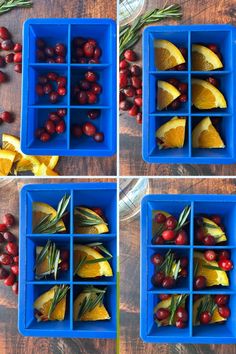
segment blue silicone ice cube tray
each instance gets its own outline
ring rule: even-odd
[[[116,338],[117,324],[116,325],[117,317],[116,313],[117,309],[117,299],[116,295],[117,287],[117,211],[117,192],[115,183],[89,183],[67,184],[42,184],[28,185],[22,188],[20,196],[20,270],[19,307],[18,326],[21,334],[27,336],[58,337],[99,338]],[[113,277],[102,277],[98,279],[82,280],[84,279],[74,276],[73,251],[74,244],[89,244],[87,243],[102,242],[105,247],[109,250],[113,257],[109,262],[113,271]],[[34,202],[40,202],[49,203],[52,207],[57,208],[58,203],[65,194],[71,197],[67,210],[69,214],[69,226],[66,234],[34,234],[32,231],[32,206]],[[36,246],[41,246],[45,245],[48,239],[56,243],[59,248],[70,250],[70,267],[68,271],[63,273],[58,273],[58,280],[36,280],[34,271],[35,261],[35,252]],[[106,287],[107,289],[104,299],[104,304],[110,316],[110,320],[90,322],[73,321],[73,302],[84,286],[92,285],[102,288]],[[59,321],[38,322],[35,318],[33,304],[37,297],[57,284],[67,284],[70,288],[67,297],[66,313],[65,320]],[[109,233],[99,235],[75,234],[74,229],[73,211],[75,206],[101,207],[106,217],[109,228]]]
[[[116,122],[117,116],[116,81],[116,23],[110,19],[29,19],[24,23],[23,36],[23,64],[22,97],[21,142],[21,149],[25,154],[36,155],[83,156],[110,156],[116,153]],[[78,82],[87,70],[92,70],[97,74],[99,83],[102,87],[102,91],[96,104],[77,105],[73,102],[72,95],[74,85]],[[50,104],[47,96],[37,96],[35,88],[38,76],[47,74],[53,72],[67,77],[67,94],[59,99],[56,104]],[[72,42],[75,37],[92,38],[96,40],[102,51],[99,64],[84,64],[72,63]],[[54,134],[51,140],[46,143],[35,137],[36,129],[44,126],[50,112],[55,111],[59,108],[64,108],[68,111],[65,118],[66,128],[64,134]],[[45,63],[38,62],[36,54],[36,42],[40,37],[49,45],[54,46],[59,42],[65,44],[67,53],[65,64]],[[99,143],[94,141],[91,137],[83,136],[79,139],[74,137],[70,128],[73,124],[82,125],[89,120],[86,115],[90,109],[100,109],[100,115],[98,119],[92,121],[98,131],[104,133],[104,141]]]
[[[235,66],[236,52],[236,34],[235,27],[228,25],[187,25],[185,26],[149,26],[144,30],[143,39],[143,118],[142,149],[143,159],[149,163],[158,163],[219,164],[226,164],[235,163],[236,159],[236,149],[234,137],[236,133],[235,114],[236,114],[235,91],[236,70]],[[206,79],[210,76],[219,80],[220,88],[226,99],[227,103],[227,109],[198,110],[193,107],[191,103],[191,82],[192,78]],[[187,66],[185,71],[159,71],[155,65],[155,57],[154,42],[158,39],[168,40],[179,47],[184,47],[188,49],[187,62]],[[157,109],[157,83],[159,79],[165,81],[171,78],[175,78],[183,82],[188,83],[188,99],[187,103],[183,104],[176,110],[163,110],[161,111]],[[192,147],[192,130],[204,117],[219,118],[219,132],[225,144],[225,148],[221,149],[201,149]],[[185,142],[183,148],[177,149],[165,149],[159,150],[155,136],[156,130],[174,116],[181,117],[186,117],[186,127]],[[193,44],[207,44],[215,43],[218,47],[221,53],[224,66],[222,70],[218,70],[205,72],[201,71],[192,71],[191,66],[191,48]]]
[[[229,272],[230,286],[226,287],[220,286],[208,287],[203,290],[196,291],[193,287],[193,275],[194,271],[193,256],[196,251],[202,252],[207,249],[214,249],[218,250],[227,249],[231,251],[231,259],[235,264],[236,258],[235,250],[236,244],[235,228],[236,206],[236,195],[191,195],[148,195],[143,198],[141,210],[141,277],[140,282],[141,286],[140,293],[140,333],[141,337],[145,342],[162,343],[190,343],[219,344],[236,343],[236,288],[234,283],[235,275],[235,269]],[[152,245],[153,212],[158,210],[167,212],[178,218],[180,213],[187,205],[191,207],[189,219],[189,244],[182,246],[166,244],[162,245]],[[154,266],[151,262],[152,255],[156,253],[166,253],[170,248],[181,256],[186,256],[189,258],[188,277],[177,282],[176,287],[170,290],[159,287],[152,286],[151,278],[154,273]],[[211,295],[222,294],[227,294],[230,296],[229,305],[231,311],[231,315],[223,324],[219,324],[192,326],[193,314],[193,297],[198,294],[207,294]],[[189,315],[188,326],[183,329],[179,329],[174,326],[158,327],[154,320],[154,308],[160,300],[158,294],[184,294],[188,295],[186,304]],[[223,246],[201,246],[195,243],[194,236],[194,217],[198,215],[206,215],[204,214],[212,215],[216,214],[221,216],[227,237],[227,244]]]

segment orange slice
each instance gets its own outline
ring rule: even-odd
[[[98,304],[95,308],[90,311],[85,312],[81,317],[82,318],[78,319],[78,314],[80,310],[82,304],[85,299],[85,298],[94,299],[97,295],[94,293],[81,293],[76,299],[74,302],[74,308],[73,313],[74,321],[93,321],[106,320],[110,319],[110,317],[104,305],[102,304]]]
[[[55,286],[40,296],[39,296],[34,303],[34,308],[47,317],[49,312],[50,306],[54,297],[54,296],[57,286]],[[66,295],[56,306],[50,317],[51,318],[47,320],[60,320],[58,321],[64,320],[66,308]]]
[[[57,173],[50,168],[48,167],[43,163],[39,166],[39,167],[35,173],[35,176],[58,176],[58,173]]]
[[[16,154],[16,153],[11,151],[5,150],[1,150],[0,148],[0,176],[7,176],[11,170]]]
[[[155,64],[158,70],[162,71],[167,70],[181,64],[185,63],[185,60],[179,49],[172,43],[166,40],[157,40],[154,42],[155,52]]]
[[[159,80],[157,84],[157,108],[158,110],[162,110],[168,106],[170,104],[178,97],[181,95],[180,91],[174,86],[168,82]]]
[[[219,69],[223,67],[223,65],[217,54],[205,46],[201,45],[194,44],[193,46],[192,44],[192,70],[197,71],[209,71]]]
[[[39,202],[34,202],[33,205],[33,230],[37,224],[38,225],[41,220],[48,215],[51,215],[50,219],[53,219],[56,215],[57,213],[55,209],[49,205],[45,203]],[[58,224],[56,225],[61,227],[61,232],[66,230],[65,226],[63,221],[62,220],[57,223]]]
[[[219,134],[213,125],[209,117],[207,117],[200,121],[200,123],[193,129],[192,136],[192,144],[193,148],[224,148],[225,146]]]
[[[163,148],[182,148],[184,144],[185,133],[186,119],[184,118],[173,117],[172,119],[161,126],[160,126],[156,132],[156,136],[159,140],[158,144],[160,149]]]
[[[22,153],[20,149],[20,139],[14,136],[7,134],[2,134],[2,146],[4,150],[6,150],[11,151],[16,153],[16,155],[14,161],[15,162],[19,161],[22,157]]]
[[[59,158],[59,156],[37,156],[38,159],[40,163],[45,165],[52,170],[55,168],[58,162]]]
[[[198,79],[192,79],[192,103],[196,108],[201,109],[225,108],[226,108],[227,104],[225,99],[222,93],[214,86],[210,83],[204,80]]]

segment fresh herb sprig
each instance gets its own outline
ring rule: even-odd
[[[211,315],[212,316],[215,309],[216,309],[217,305],[214,301],[211,295],[208,295],[204,297],[200,303],[198,308],[197,309],[196,322],[199,322],[200,320],[200,316],[202,312],[208,311]]]
[[[42,249],[36,258],[36,262],[34,270],[47,258],[48,260],[48,271],[44,273],[38,274],[36,275],[36,279],[41,279],[53,273],[54,273],[54,277],[55,281],[57,279],[57,275],[60,258],[60,250],[56,248],[56,244],[51,242],[49,239],[46,244]]]
[[[0,2],[0,15],[4,13],[8,12],[14,9],[15,8],[20,7],[25,8],[30,7],[33,5],[33,1],[29,0],[3,0],[1,1]]]
[[[157,266],[157,271],[163,271],[166,277],[167,276],[172,276],[175,280],[179,277],[178,276],[180,269],[180,260],[177,261],[176,262],[174,253],[170,250],[167,250],[169,251],[165,254],[165,258],[163,262],[160,266]]]
[[[100,216],[90,212],[81,207],[75,207],[74,212],[74,216],[75,214],[76,221],[80,227],[89,226],[95,226],[102,223],[107,225],[103,218],[100,217]]]
[[[156,9],[148,11],[142,15],[139,16],[131,25],[127,25],[121,26],[120,31],[119,37],[120,45],[119,43],[120,56],[122,59],[123,54],[126,49],[131,48],[138,42],[141,37],[141,33],[139,32],[142,28],[144,26],[152,23],[171,18],[180,19],[182,15],[181,9],[181,5],[173,4],[175,5],[165,6],[161,9]]]
[[[59,232],[63,230],[63,227],[57,225],[59,221],[61,221],[63,217],[64,217],[66,213],[66,209],[69,203],[71,197],[66,195],[64,195],[62,199],[60,201],[58,205],[56,216],[52,218],[52,214],[47,215],[40,221],[38,225],[37,224],[33,230],[33,233],[41,234],[43,233],[47,233],[54,234]]]
[[[50,305],[49,311],[48,314],[48,318],[49,320],[51,316],[57,305],[66,295],[69,289],[69,286],[61,285],[58,286],[57,285],[54,293],[54,296]]]
[[[176,296],[172,295],[170,308],[169,307],[170,312],[169,325],[173,325],[175,314],[178,307],[184,307],[186,299],[187,299],[188,295],[187,294],[183,294],[179,296],[178,296],[175,302],[175,297]]]
[[[82,293],[86,293],[86,295],[80,307],[78,315],[78,320],[80,320],[83,315],[88,312],[92,311],[97,305],[101,306],[103,303],[104,296],[106,292],[107,288],[102,289],[96,288],[92,286],[87,286],[89,287],[84,288],[82,292]]]

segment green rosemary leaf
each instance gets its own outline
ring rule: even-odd
[[[185,223],[186,225],[186,221],[190,213],[191,209],[191,207],[190,206],[186,206],[182,212],[181,213],[179,217],[177,225],[175,229],[175,231],[177,231],[182,228]]]
[[[170,312],[169,325],[172,325],[173,323],[173,321],[175,313],[175,298],[173,294],[171,298]]]
[[[202,266],[207,269],[216,270],[221,271],[225,271],[221,268],[216,266],[214,266],[203,264]]]
[[[214,225],[207,222],[204,222],[203,220],[203,226],[208,228],[217,229],[220,227],[218,225]]]
[[[84,263],[86,264],[91,264],[103,262],[111,259],[113,257],[109,256],[108,257],[104,257],[96,259],[89,260]]]
[[[98,293],[104,293],[106,292],[106,288],[104,289],[100,289],[95,287],[91,285],[83,288],[83,293],[89,293],[93,292]]]
[[[200,316],[203,311],[202,312],[203,306],[203,300],[202,300],[199,305],[197,309],[196,319],[195,322],[201,321],[200,320]]]
[[[71,197],[71,196],[64,195],[60,202],[59,202],[57,210],[57,219],[60,219],[65,215],[66,209],[70,201]]]
[[[84,257],[80,259],[75,269],[74,274],[75,276],[77,274],[82,265],[84,265],[86,261],[87,257],[88,256],[84,256]]]
[[[60,251],[58,250],[56,250],[56,252],[54,264],[54,277],[55,281],[57,279],[57,275],[59,263],[60,257]]]
[[[49,214],[47,215],[43,218],[42,219],[39,223],[40,224],[36,225],[33,231],[33,233],[38,233],[38,229],[39,231],[40,229],[45,223],[49,221],[52,215],[53,214]]]
[[[34,269],[35,270],[38,265],[43,262],[46,257],[48,253],[48,250],[51,244],[51,242],[52,241],[48,240],[45,246],[46,247],[43,247],[41,251],[36,258],[36,261]]]
[[[112,254],[104,247],[102,243],[98,242],[94,242],[94,243],[87,244],[87,246],[91,247],[95,247],[99,248],[102,252],[110,256],[111,258],[112,256]]]
[[[92,291],[92,293],[90,288],[90,293],[88,293],[84,299],[81,305],[78,315],[78,319],[80,319],[84,314],[93,310],[97,305],[101,305],[103,302],[104,296],[106,291],[106,287],[103,291],[104,292],[99,292],[99,295],[97,295],[95,291]]]
[[[194,277],[198,276],[197,275],[198,270],[199,266],[199,262],[196,262],[194,268]]]
[[[75,218],[76,218],[75,220],[79,227],[80,226],[94,226],[100,224],[106,224],[107,226],[107,223],[99,216],[86,210],[84,210],[84,208],[79,207],[75,207],[74,212]]]
[[[180,260],[179,260],[176,265],[176,268],[175,268],[173,276],[175,280],[178,278],[178,274],[180,269]]]
[[[0,15],[9,11],[13,10],[15,8],[20,7],[24,8],[31,7],[33,4],[34,3],[30,0],[4,0],[0,1]]]
[[[55,309],[57,305],[66,295],[68,290],[69,290],[69,286],[61,285],[58,286],[57,285],[54,293],[54,296],[50,305],[49,311],[48,314],[48,319],[50,319],[51,315]]]

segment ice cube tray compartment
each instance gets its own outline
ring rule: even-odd
[[[23,32],[24,41],[23,50],[22,110],[21,129],[21,148],[24,153],[30,155],[55,155],[55,153],[60,156],[113,156],[116,152],[116,127],[117,111],[116,88],[116,58],[113,53],[116,53],[116,25],[114,21],[109,19],[30,19],[25,22]],[[92,122],[101,128],[105,138],[103,143],[97,143],[90,137],[87,142],[86,136],[75,140],[71,133],[71,126],[74,121],[74,109],[77,108],[81,109],[85,108],[89,109],[98,108],[105,109],[103,120],[99,119]],[[98,98],[98,101],[94,104],[79,105],[73,98],[73,87],[87,70],[93,70],[99,77],[98,81],[102,87],[102,91]],[[50,72],[54,72],[67,77],[67,94],[59,99],[55,105],[51,103],[48,96],[37,96],[35,89],[38,76]],[[79,36],[95,39],[101,48],[102,52],[99,64],[87,64],[72,63],[71,59],[73,39]],[[54,108],[67,108],[67,115],[65,119],[66,127],[65,133],[61,135],[54,134],[51,140],[46,143],[41,142],[35,135],[35,130],[45,124],[44,115],[56,109]],[[64,43],[67,51],[66,59],[66,63],[60,64],[39,62],[36,58],[36,41],[40,38],[44,39],[48,44],[53,46],[59,42]]]
[[[28,185],[22,188],[20,199],[20,277],[18,326],[20,333],[26,336],[94,338],[116,338],[116,311],[117,301],[116,297],[117,277],[117,239],[116,235],[117,231],[117,223],[116,219],[117,211],[117,192],[115,183],[79,183],[77,184],[48,184]],[[103,277],[99,279],[84,279],[74,275],[74,269],[73,250],[75,244],[87,244],[101,241],[113,256],[109,261],[113,272],[113,277]],[[72,196],[68,206],[68,224],[66,233],[56,234],[34,234],[32,228],[32,210],[33,202],[49,203],[52,207],[57,208],[58,203],[65,194]],[[111,319],[105,321],[91,322],[78,322],[73,320],[73,302],[79,291],[82,287],[87,285],[93,285],[99,287],[107,287],[107,292],[105,295],[104,302],[111,317]],[[53,277],[46,279],[35,280],[34,266],[35,264],[35,254],[36,246],[41,246],[45,245],[48,239],[55,242],[59,249],[66,249],[70,251],[69,264],[69,270],[66,272],[58,272],[58,276],[55,281]],[[37,322],[34,316],[33,304],[37,297],[54,286],[60,284],[64,284],[70,287],[67,297],[67,307],[65,321]],[[110,230],[108,234],[98,234],[94,235],[84,234],[74,234],[74,207],[78,205],[92,207],[101,207],[106,215],[107,220]]]
[[[236,159],[236,149],[234,138],[236,131],[236,127],[234,117],[236,113],[235,94],[235,69],[233,65],[236,57],[236,47],[235,42],[236,34],[234,26],[226,25],[190,25],[186,26],[149,26],[144,30],[143,41],[143,109],[142,154],[144,160],[148,163],[157,163],[220,164],[226,164],[235,163]],[[219,89],[224,95],[227,102],[227,108],[223,109],[201,110],[196,109],[192,104],[191,82],[193,78],[205,79],[210,76],[216,78],[220,83]],[[184,147],[180,149],[167,149],[159,150],[155,137],[156,130],[159,126],[156,119],[160,117],[166,121],[175,116],[188,116],[188,133],[186,133]],[[220,126],[220,133],[227,146],[222,149],[192,149],[192,131],[199,117],[203,118],[208,116],[212,118],[216,116],[222,117],[222,122]],[[161,71],[156,68],[155,63],[155,50],[154,46],[157,39],[165,39],[180,47],[184,47],[188,49],[187,71]],[[188,101],[176,110],[169,109],[158,111],[157,106],[157,80],[166,80],[169,78],[175,78],[188,83]],[[215,43],[220,49],[224,66],[222,70],[209,71],[205,72],[195,71],[191,71],[191,52],[192,44],[200,44],[208,44]]]
[[[236,289],[233,280],[235,277],[235,268],[227,273],[230,280],[230,287],[221,286],[209,287],[202,290],[195,290],[193,286],[194,270],[194,252],[198,251],[203,252],[209,249],[213,249],[217,251],[228,249],[231,253],[231,258],[234,264],[236,261],[235,228],[234,224],[236,208],[236,195],[190,195],[148,195],[143,198],[141,209],[141,234],[140,251],[141,261],[140,294],[140,335],[143,341],[157,343],[190,343],[195,344],[200,343],[204,344],[215,343],[236,343],[235,321],[236,301]],[[190,244],[181,246],[167,244],[161,245],[153,245],[151,241],[153,228],[153,211],[165,211],[177,217],[186,205],[191,205],[189,232]],[[164,289],[160,287],[154,287],[151,282],[151,278],[154,273],[154,267],[151,262],[151,256],[156,253],[165,254],[170,249],[179,254],[189,256],[188,277],[178,286],[172,289]],[[201,325],[197,327],[192,325],[193,313],[193,298],[195,294],[209,294],[213,295],[220,294],[225,294],[230,295],[230,299],[229,306],[231,310],[231,315],[225,324]],[[188,327],[183,330],[173,327],[159,327],[154,323],[153,312],[154,308],[159,300],[157,295],[162,294],[187,294],[188,298],[189,320]],[[194,217],[205,214],[209,216],[218,214],[222,219],[222,223],[225,228],[228,241],[224,244],[213,246],[200,245],[195,242],[194,235],[195,230]]]

